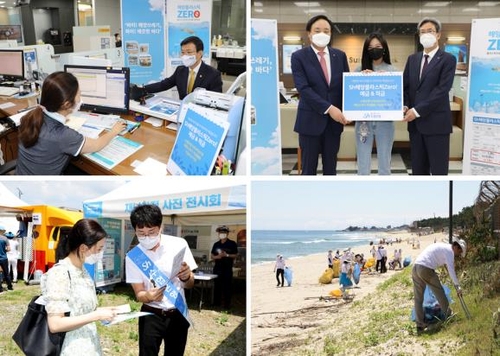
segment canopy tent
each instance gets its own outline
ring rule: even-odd
[[[128,219],[133,208],[138,205],[148,203],[157,205],[161,208],[163,215],[171,218],[171,222],[184,225],[201,224],[246,224],[246,186],[233,176],[229,179],[217,178],[209,180],[205,179],[189,179],[177,177],[172,177],[167,180],[163,179],[132,180],[112,191],[97,198],[84,201],[83,206],[84,216],[88,218],[113,218]]]
[[[11,213],[15,213],[24,210],[22,209],[14,209],[21,207],[30,205],[17,197],[6,187],[0,182],[0,213],[5,214]]]

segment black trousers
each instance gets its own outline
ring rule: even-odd
[[[232,291],[232,280],[233,278],[232,269],[214,268],[214,274],[218,275],[214,282],[214,304],[217,306],[223,305],[226,309],[231,307]]]
[[[139,356],[152,356],[160,354],[160,347],[163,340],[164,342],[164,356],[180,356],[184,355],[185,346],[186,346],[189,324],[182,314],[178,310],[171,315],[165,316],[152,315],[144,316],[139,318]]]
[[[278,287],[281,284],[281,286],[284,286],[284,269],[282,269],[278,268],[276,271],[276,278],[278,283]],[[281,283],[280,281],[280,276],[281,278]]]
[[[5,280],[9,289],[12,289],[12,282],[9,274],[9,270],[8,259],[1,259],[0,262],[1,269],[3,270],[3,277]],[[3,289],[1,283],[2,285],[2,281],[0,279],[0,291],[4,290]]]

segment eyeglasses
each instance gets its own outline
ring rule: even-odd
[[[150,232],[146,234],[138,233],[136,231],[136,235],[139,240],[142,240],[146,238],[150,238],[158,236],[159,231],[155,230],[152,232]]]
[[[196,55],[197,52],[181,52],[181,55],[187,55],[191,56]]]
[[[427,33],[434,34],[437,32],[436,30],[432,29],[429,29],[425,30],[421,30],[419,31],[419,35],[422,35]]]

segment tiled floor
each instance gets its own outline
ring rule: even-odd
[[[409,153],[406,149],[405,150],[397,151],[392,154],[391,167],[391,175],[400,176],[406,176],[411,175],[411,164],[409,158]],[[297,166],[297,155],[288,151],[282,154],[282,175],[298,175]],[[337,165],[337,175],[357,175],[357,166],[355,161],[339,161]],[[462,175],[462,161],[450,161],[449,171],[449,175]],[[375,153],[372,156],[371,172],[373,176],[377,174],[377,158]],[[318,175],[322,174],[321,160],[318,167]]]

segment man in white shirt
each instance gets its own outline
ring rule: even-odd
[[[425,287],[428,286],[436,298],[443,312],[446,318],[452,313],[449,307],[449,302],[446,296],[438,276],[435,271],[438,267],[445,266],[454,284],[458,295],[462,294],[455,271],[454,264],[455,257],[465,257],[466,251],[466,241],[459,239],[451,244],[445,243],[434,243],[425,248],[417,258],[412,270],[412,276],[414,287],[414,303],[416,319],[417,333],[423,332],[427,326],[424,319],[425,318],[423,304]]]
[[[141,311],[152,313],[150,315],[139,318],[139,356],[159,355],[162,341],[164,345],[165,354],[180,356],[184,354],[190,324],[183,314],[176,302],[167,297],[173,293],[164,293],[167,288],[172,287],[181,294],[184,301],[184,290],[194,287],[194,276],[191,271],[198,267],[185,239],[161,233],[162,223],[162,212],[158,206],[147,204],[136,206],[130,216],[131,223],[140,244],[126,254],[126,281],[132,285],[137,301],[142,302]],[[137,248],[141,250],[149,259],[154,266],[149,275],[145,275],[131,257],[131,253]],[[160,278],[155,278],[159,273],[163,274],[171,281],[172,285],[159,285]],[[181,265],[176,265],[178,255],[183,253]],[[153,273],[153,269],[158,271]]]

